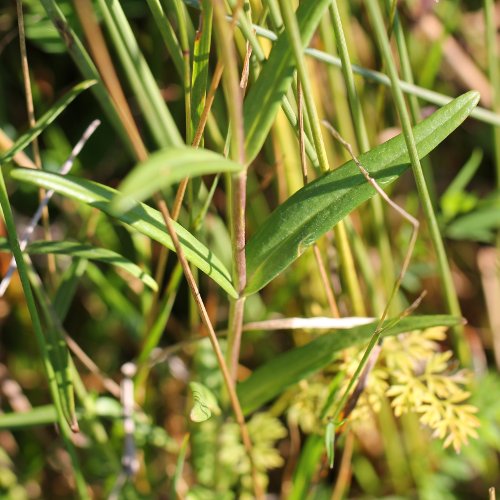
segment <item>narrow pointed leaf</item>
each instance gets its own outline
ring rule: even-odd
[[[118,198],[114,201],[113,206],[119,212],[127,211],[139,201],[146,200],[159,190],[185,178],[224,172],[237,172],[243,169],[242,165],[227,159],[223,156],[209,150],[190,147],[164,149],[153,154],[145,161],[137,165],[127,176],[118,188],[119,192]]]
[[[250,163],[255,158],[265,141],[277,113],[281,105],[281,102],[291,83],[295,69],[295,65],[292,48],[286,33],[282,33],[274,44],[268,60],[265,64],[257,80],[250,89],[247,97],[244,102],[245,141],[246,153],[246,161]],[[296,12],[303,48],[308,45],[325,11],[331,0],[304,0],[300,5]]]
[[[96,247],[92,245],[69,241],[37,241],[29,244],[26,251],[29,254],[52,254],[67,255],[76,258],[95,260],[113,265],[122,269],[139,279],[150,288],[155,291],[158,289],[158,285],[152,277],[137,265],[116,252],[103,248]],[[8,251],[11,249],[5,239],[0,238],[0,251]]]
[[[0,155],[0,163],[4,163],[11,160],[17,152],[23,149],[42,133],[42,131],[56,119],[79,94],[96,83],[96,80],[87,80],[75,86],[52,106],[50,110],[45,113],[35,124],[34,126],[16,140],[13,146],[7,151]]]
[[[375,194],[375,190],[366,180],[352,160],[303,187],[275,210],[259,228],[256,233],[248,242],[246,247],[247,263],[247,286],[245,291],[247,295],[258,291],[292,263],[311,245],[327,231],[344,218],[352,211]],[[464,121],[478,102],[479,94],[473,90],[459,97],[436,112],[413,129],[419,157],[424,157]],[[407,169],[410,163],[404,137],[400,135],[360,156],[359,160],[381,186],[391,183]]]
[[[166,229],[162,216],[160,212],[144,204],[138,205],[126,213],[117,215],[112,211],[111,204],[118,191],[104,185],[83,179],[55,174],[42,171],[25,169],[13,169],[10,174],[14,179],[50,189],[58,193],[96,208],[158,242],[175,251],[172,241]],[[174,226],[187,259],[221,286],[231,297],[237,297],[237,293],[232,285],[230,273],[215,255],[190,233],[179,224],[174,222]]]
[[[377,321],[370,324],[357,327],[340,332],[322,335],[309,343],[279,355],[253,372],[247,379],[238,385],[237,392],[243,412],[246,416],[280,394],[290,386],[312,375],[325,367],[334,360],[338,352],[349,347],[368,341],[373,334],[377,325]],[[421,330],[437,326],[455,326],[461,322],[460,318],[444,315],[434,316],[416,316],[404,318],[383,332],[384,337],[417,330]],[[388,320],[383,325],[391,325],[394,320]]]

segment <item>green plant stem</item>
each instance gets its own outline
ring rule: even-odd
[[[298,78],[302,86],[305,106],[311,125],[313,142],[315,146],[321,171],[325,172],[329,170],[328,160],[321,131],[320,121],[317,113],[307,69],[303,55],[303,50],[299,28],[290,2],[286,0],[279,0],[284,23],[289,39],[291,45],[292,45],[297,67]]]
[[[88,493],[86,484],[70,435],[71,432],[65,419],[62,409],[56,381],[55,371],[49,356],[48,347],[46,343],[31,287],[29,281],[29,275],[16,234],[16,230],[7,192],[2,169],[0,167],[0,202],[7,230],[9,242],[18,268],[19,275],[32,322],[36,340],[42,356],[43,363],[49,383],[50,392],[55,406],[58,423],[63,441],[71,459],[75,480],[77,490],[80,497],[85,499],[90,498]]]
[[[349,102],[356,140],[361,153],[368,151],[370,147],[366,126],[360,100],[356,88],[349,53],[336,0],[331,3],[329,8],[337,44],[342,65],[342,72]],[[387,298],[390,294],[393,286],[393,280],[396,274],[394,269],[393,262],[389,240],[384,220],[384,214],[382,205],[382,201],[379,196],[372,198],[371,205],[373,213],[375,229],[375,236],[382,264],[382,279],[384,283]],[[376,312],[380,314],[382,310]]]
[[[232,379],[235,380],[240,348],[244,307],[245,299],[242,294],[246,284],[245,230],[246,190],[247,172],[245,170],[239,174],[232,176],[228,185],[229,189],[228,204],[230,217],[233,264],[233,277],[234,285],[239,296],[231,305],[227,354],[227,358]],[[224,66],[222,82],[228,108],[230,125],[230,157],[244,165],[245,157],[243,113],[243,92],[239,85],[237,58],[232,29],[226,20],[226,14],[223,2],[218,0],[213,2],[214,16],[214,22],[218,51]],[[242,5],[240,0],[232,14],[237,17]]]
[[[496,29],[494,11],[494,4],[493,0],[484,0],[484,7],[486,31],[486,42],[488,61],[488,71],[492,89],[493,109],[496,113],[500,113],[500,81],[499,58],[499,53],[496,41]],[[497,184],[497,188],[500,189],[500,127],[495,127],[493,131],[495,158]]]
[[[397,80],[402,91],[407,94],[414,95],[430,103],[440,106],[444,106],[453,100],[453,98],[443,94],[406,82],[402,80]],[[361,76],[367,80],[383,85],[387,87],[391,87],[391,81],[388,76],[380,72],[372,70],[353,64],[352,67],[353,72]],[[500,128],[500,113],[496,113],[484,108],[477,107],[472,111],[470,116],[478,120],[495,126]],[[343,67],[340,58],[320,50],[312,48],[305,48],[304,53],[324,63],[339,68]],[[273,41],[277,40],[277,35],[273,32],[260,26],[254,24],[253,27],[258,35]]]
[[[107,0],[97,0],[114,47],[123,66],[124,72],[136,96],[145,120],[153,137],[159,147],[178,146],[183,144],[182,139],[170,113],[161,95],[150,69],[139,48],[131,28],[119,2],[111,2]]]
[[[190,48],[187,27],[186,12],[180,0],[174,0],[174,5],[179,28],[180,40],[180,44],[182,52],[183,62],[183,82],[184,90],[185,112],[186,138],[186,143],[191,145],[194,132],[192,127],[191,112],[191,95],[192,91],[191,82],[191,61]]]
[[[374,0],[366,0],[366,5],[368,9],[379,47],[392,84],[392,93],[401,123],[408,151],[417,188],[432,242],[437,256],[439,276],[443,289],[447,308],[452,316],[461,316],[461,311],[459,303],[439,228],[420,163],[413,135],[410,119],[399,83],[396,66],[392,54],[378,2]],[[470,353],[464,335],[463,324],[452,329],[455,348],[458,356],[464,366],[470,366]]]
[[[401,64],[401,71],[403,79],[410,84],[414,84],[414,80],[409,56],[403,30],[397,9],[392,14],[391,19],[393,19],[392,27],[396,41],[399,57]],[[434,210],[437,206],[437,196],[434,176],[430,159],[427,157],[420,160],[429,192],[429,194]],[[421,119],[421,112],[417,97],[412,94],[408,94],[408,100],[409,108],[413,124],[418,123]],[[391,5],[391,0],[386,0],[387,5]],[[392,3],[393,7],[396,4]]]
[[[292,46],[297,67],[298,78],[302,86],[305,108],[311,125],[313,142],[317,153],[320,168],[323,173],[329,171],[329,165],[321,131],[320,121],[317,113],[307,69],[303,54],[303,49],[298,24],[291,5],[288,0],[279,0],[285,28]],[[358,278],[357,277],[353,259],[344,225],[341,221],[334,228],[341,267],[354,312],[358,315],[365,315],[365,309]]]

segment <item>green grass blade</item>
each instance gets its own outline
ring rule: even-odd
[[[399,80],[399,86],[404,93],[415,96],[427,102],[440,106],[444,106],[453,100],[453,98],[441,93],[401,80]],[[354,73],[369,81],[377,83],[387,87],[391,87],[391,82],[389,77],[383,73],[353,64],[352,69]],[[500,114],[494,112],[482,107],[476,107],[471,113],[471,117],[500,128]],[[342,66],[342,62],[340,58],[314,48],[306,48],[305,53],[315,59],[340,69]],[[268,39],[272,41],[276,41],[278,37],[274,32],[254,24],[253,27],[258,35]]]
[[[0,155],[0,163],[4,163],[11,160],[15,154],[23,149],[42,133],[44,129],[52,123],[68,106],[79,94],[96,83],[96,80],[87,80],[75,86],[55,103],[36,123],[34,127],[33,127],[16,140],[13,146],[7,151]]]
[[[322,335],[309,343],[274,357],[271,361],[255,370],[246,380],[238,385],[237,391],[244,414],[248,415],[281,393],[290,386],[308,377],[322,369],[334,360],[338,352],[349,347],[368,341],[372,336],[378,323],[374,322],[369,324],[336,333]],[[462,319],[444,315],[434,316],[416,316],[403,319],[383,332],[382,336],[391,336],[406,332],[425,329],[437,326],[453,326],[460,323]],[[383,325],[390,325],[394,320],[387,320]]]
[[[54,405],[45,405],[43,406],[36,407],[26,412],[13,412],[0,414],[0,430],[10,430],[19,429],[36,426],[52,424],[57,422],[57,413]]]
[[[139,202],[149,198],[156,192],[187,177],[194,177],[222,172],[238,172],[242,170],[243,166],[216,153],[208,150],[189,147],[170,148],[156,152],[145,161],[137,165],[122,182],[118,189],[120,193],[114,203],[113,207],[118,212],[123,212],[131,208]]]
[[[129,139],[113,102],[93,62],[80,39],[71,27],[55,0],[40,0],[42,5],[51,21],[58,31],[64,43],[69,54],[82,75],[86,79],[95,79],[98,83],[92,89],[93,93],[100,104],[108,119],[120,137],[124,145],[128,148],[128,152],[133,156],[133,150],[131,147]]]
[[[138,45],[132,29],[121,7],[120,2],[105,0],[98,0],[106,25],[110,32],[114,47],[118,53],[126,75],[136,96],[146,122],[158,146],[161,147],[182,145],[184,142],[166,104],[161,95],[159,87]]]
[[[203,0],[202,5],[202,20],[201,33],[195,37],[193,52],[193,65],[191,78],[192,82],[192,86],[191,99],[192,103],[191,108],[191,130],[195,132],[205,105],[206,94],[208,82],[208,77],[209,61],[212,32],[213,10],[210,0]]]
[[[31,285],[44,319],[48,354],[54,369],[54,377],[59,394],[59,402],[61,409],[68,424],[74,431],[78,430],[78,423],[76,415],[72,363],[68,347],[61,331],[60,322],[51,309],[50,305],[42,284],[38,276],[30,266],[28,270],[30,277]]]
[[[249,163],[255,158],[265,141],[277,113],[281,105],[282,100],[291,83],[295,68],[293,60],[293,51],[286,33],[282,33],[274,45],[268,60],[254,85],[250,89],[244,104],[244,109],[246,160]],[[307,46],[330,0],[308,0],[301,3],[296,13],[299,26],[302,46]]]
[[[182,52],[173,28],[160,3],[159,0],[146,0],[150,9],[155,22],[167,49],[172,59],[174,65],[178,74],[183,74],[183,65]]]
[[[250,239],[247,244],[247,273],[248,279],[245,293],[250,294],[258,291],[299,257],[305,249],[362,203],[370,198],[376,193],[374,189],[365,179],[353,161],[349,161],[341,167],[306,185],[275,210]],[[439,110],[414,128],[415,139],[419,156],[424,157],[464,121],[478,102],[479,96],[477,92],[471,91],[457,98],[453,102]],[[398,136],[360,156],[360,161],[380,185],[386,185],[393,181],[406,170],[410,162],[403,135]]]
[[[53,241],[37,241],[30,244],[25,251],[29,254],[52,254],[67,255],[76,258],[95,260],[113,265],[122,269],[139,279],[152,290],[156,291],[159,287],[152,277],[137,265],[116,252],[103,248],[96,247],[92,245],[69,241]],[[5,240],[3,243],[0,238],[0,251],[5,250],[9,252],[10,248]]]
[[[13,169],[10,175],[15,179],[51,189],[58,193],[97,208],[107,214],[167,247],[175,251],[172,241],[165,228],[164,220],[160,212],[144,204],[140,204],[124,214],[115,215],[112,209],[112,201],[117,194],[116,190],[94,182],[69,176],[62,176],[46,172],[26,169]],[[174,225],[187,259],[216,282],[230,295],[236,298],[237,294],[231,282],[231,275],[219,259],[190,233],[176,222]]]
[[[87,260],[83,259],[72,260],[72,262],[63,274],[58,288],[53,299],[52,305],[54,312],[63,324],[71,304],[76,292],[79,281],[86,271],[87,264]]]

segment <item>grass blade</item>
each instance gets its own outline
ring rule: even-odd
[[[93,62],[80,39],[71,26],[58,5],[55,0],[39,0],[51,21],[58,31],[64,43],[69,54],[82,75],[86,79],[95,79],[98,83],[92,89],[95,96],[123,143],[128,149],[129,153],[133,153],[126,131],[123,125],[116,107],[101,78]]]
[[[28,245],[26,252],[30,254],[44,255],[51,254],[67,255],[76,258],[95,260],[113,265],[122,269],[139,279],[152,290],[156,291],[159,287],[152,277],[137,265],[116,252],[103,248],[96,247],[92,245],[69,241],[37,241]],[[10,249],[6,241],[0,240],[0,251],[9,251]]]
[[[132,29],[122,9],[120,2],[103,0],[99,0],[98,4],[103,14],[104,20],[112,38],[114,47],[117,52],[123,66],[125,73],[136,96],[146,122],[156,142],[159,147],[178,146],[183,144],[182,138],[166,104],[161,95],[160,90],[148,65],[138,45]]]
[[[248,95],[244,102],[245,141],[246,153],[246,160],[249,164],[258,153],[265,141],[277,113],[281,105],[282,100],[291,83],[295,69],[295,65],[293,61],[293,51],[286,33],[282,33],[274,45],[268,60],[254,85],[250,89]],[[330,0],[308,0],[301,3],[296,13],[299,26],[302,46],[307,46]]]
[[[247,263],[248,279],[245,291],[247,295],[258,291],[299,257],[305,249],[362,203],[372,197],[377,191],[367,183],[352,160],[340,167],[305,186],[275,210],[247,243]],[[415,139],[419,156],[424,157],[464,121],[478,102],[479,96],[477,92],[471,91],[457,98],[453,102],[439,110],[414,128]],[[359,160],[380,185],[386,185],[393,181],[406,170],[410,161],[403,135],[398,136],[360,156]]]
[[[15,179],[51,189],[63,195],[92,206],[113,217],[137,231],[147,236],[174,251],[174,247],[171,239],[165,228],[164,220],[160,212],[144,204],[138,205],[129,211],[123,214],[116,215],[112,209],[112,201],[117,194],[116,190],[94,182],[69,176],[65,177],[47,172],[24,169],[16,169],[11,172],[11,176]],[[217,257],[189,232],[177,223],[173,223],[188,261],[192,263],[216,282],[231,296],[236,298],[237,294],[232,284],[229,272]]]
[[[96,83],[95,79],[82,82],[74,87],[54,104],[36,123],[34,127],[33,127],[16,140],[13,146],[7,151],[0,155],[0,163],[4,163],[11,160],[14,156],[17,153],[23,149],[42,133],[44,129],[54,121],[67,107],[81,92],[87,89]]]
[[[0,430],[8,430],[21,429],[27,427],[52,424],[57,422],[57,413],[54,405],[45,405],[43,406],[36,407],[26,412],[13,412],[0,414]]]
[[[202,17],[201,34],[198,32],[195,38],[193,51],[192,88],[191,99],[192,103],[191,108],[191,130],[196,132],[202,112],[205,106],[208,81],[209,67],[209,61],[212,32],[213,10],[210,0],[203,0],[202,5]]]

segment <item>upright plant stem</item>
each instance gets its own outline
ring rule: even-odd
[[[393,14],[393,23],[392,27],[395,37],[401,65],[401,71],[403,80],[413,85],[414,81],[413,75],[403,29],[396,9]],[[428,187],[430,198],[434,208],[437,206],[437,196],[432,166],[429,157],[424,157],[421,161],[424,176]],[[421,112],[417,97],[409,93],[408,98],[409,108],[413,124],[416,124],[421,118]],[[387,0],[387,4],[390,4],[390,0]]]
[[[284,23],[294,54],[297,66],[298,77],[302,86],[306,111],[311,124],[312,136],[318,158],[321,171],[326,172],[330,170],[321,131],[321,125],[317,113],[307,69],[303,54],[303,49],[298,24],[289,0],[279,0]],[[365,316],[364,302],[356,273],[355,267],[344,224],[340,222],[334,228],[338,250],[343,272],[353,309],[356,315]]]
[[[488,59],[488,71],[492,89],[493,109],[496,113],[500,113],[500,81],[499,58],[499,52],[496,41],[496,32],[494,10],[494,4],[493,0],[484,0],[484,5],[486,32],[486,43]],[[500,189],[500,127],[494,127],[493,131],[494,141],[495,160],[497,184],[497,188]]]
[[[180,262],[192,294],[196,302],[203,323],[207,329],[209,338],[217,358],[223,378],[235,416],[236,420],[239,425],[243,441],[251,466],[254,492],[257,499],[261,499],[263,496],[258,479],[252,453],[252,445],[241,407],[239,402],[234,383],[223,355],[218,340],[194,279],[188,262],[181,247],[166,204],[163,200],[158,200],[159,205]]]
[[[35,127],[35,114],[31,86],[27,54],[22,0],[16,0],[17,13],[18,17],[18,26],[22,68],[25,96],[28,115],[28,119],[30,127]],[[49,216],[48,208],[45,207],[42,214],[42,219],[44,230],[44,236],[47,241],[51,239]],[[38,169],[42,169],[42,164],[39,147],[38,139],[36,137],[32,143],[33,158],[35,164]],[[49,273],[48,274],[49,279],[55,275],[56,271],[56,261],[54,255],[50,254],[47,257],[47,261]],[[39,189],[39,199],[42,200],[45,196],[45,189]]]
[[[186,122],[186,143],[189,144],[193,141],[193,135],[191,115],[191,82],[190,59],[190,49],[185,16],[185,10],[179,0],[175,0],[174,4],[180,32],[180,43],[183,59],[183,77],[185,108]]]
[[[239,355],[245,299],[243,293],[246,283],[245,231],[246,191],[247,173],[244,169],[240,174],[231,177],[229,193],[229,211],[231,222],[231,234],[233,261],[233,272],[234,286],[240,296],[231,305],[227,355],[231,377],[235,380]],[[228,107],[230,126],[230,157],[244,165],[245,161],[243,111],[243,93],[239,83],[239,75],[237,63],[237,56],[233,38],[233,32],[226,20],[226,14],[224,3],[220,0],[215,0],[213,4],[214,14],[214,24],[218,49],[224,68],[224,72],[222,76],[223,87]],[[232,15],[238,18],[238,12],[244,3],[240,0]]]
[[[420,163],[414,139],[409,115],[399,83],[397,71],[392,55],[390,46],[379,5],[377,0],[365,0],[371,18],[377,41],[380,50],[392,84],[392,93],[401,123],[407,147],[418,192],[431,238],[437,257],[439,275],[449,313],[455,316],[461,316],[461,311],[459,303],[439,228]],[[453,328],[453,341],[460,361],[466,366],[470,365],[470,352],[465,341],[463,325],[459,325]]]
[[[329,8],[340,58],[342,62],[342,72],[347,91],[348,98],[357,144],[361,153],[368,151],[370,147],[366,126],[360,100],[356,88],[348,49],[340,15],[338,8],[337,1],[333,0]],[[388,297],[392,289],[395,274],[387,231],[385,226],[382,202],[379,197],[373,197],[371,203],[375,226],[375,235],[382,264],[382,278],[386,291],[386,296]]]

